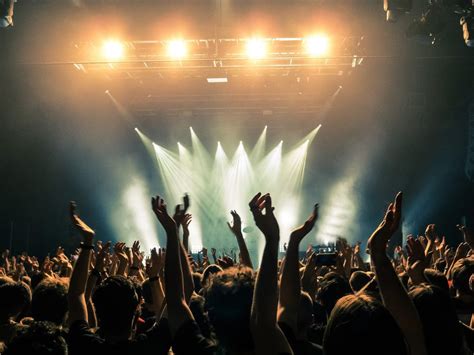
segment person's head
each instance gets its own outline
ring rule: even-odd
[[[448,281],[445,275],[441,272],[434,269],[425,269],[424,271],[424,275],[430,284],[434,285],[442,289],[446,292],[449,293],[449,286]]]
[[[352,273],[350,278],[349,281],[350,286],[354,293],[358,292],[366,287],[366,290],[369,291],[373,292],[377,292],[377,283],[373,280],[373,276],[368,273],[359,270]]]
[[[337,301],[344,296],[352,293],[349,283],[345,278],[334,272],[330,272],[324,276],[320,283],[320,287],[317,294],[317,298],[325,309],[327,314],[329,315]]]
[[[211,326],[209,320],[205,311],[205,298],[195,293],[191,297],[189,306],[192,313],[196,322],[199,326],[202,333],[206,338],[211,338],[212,336]]]
[[[31,289],[35,289],[41,282],[47,278],[47,277],[44,273],[40,272],[35,272],[31,274],[31,279],[30,283]]]
[[[414,287],[408,292],[417,310],[422,323],[428,355],[440,354],[459,354],[463,344],[463,340],[458,321],[457,314],[449,296],[448,292],[434,285],[422,284]]]
[[[28,286],[22,282],[8,282],[0,286],[0,319],[4,320],[17,317],[20,313],[27,309],[31,302],[31,292]]]
[[[474,295],[474,293],[470,290],[469,283],[470,276],[474,273],[474,260],[466,258],[464,258],[457,261],[454,265],[452,269],[452,276],[453,286],[460,294],[469,295]]]
[[[211,276],[219,272],[223,271],[223,269],[219,266],[215,264],[211,264],[205,268],[202,274],[201,283],[201,285],[203,288],[207,286],[209,279]]]
[[[59,328],[55,324],[48,322],[34,322],[29,326],[23,327],[9,345],[4,355],[22,355],[26,354],[45,355],[68,355],[68,350],[66,342]]]
[[[205,296],[206,300],[205,305],[211,323],[220,345],[228,350],[239,351],[247,351],[253,349],[253,343],[250,331],[250,314],[253,296],[255,277],[252,269],[245,267],[231,267],[214,275],[211,277],[205,290]]]
[[[31,309],[33,318],[37,321],[49,321],[59,325],[63,324],[68,308],[67,294],[68,290],[67,284],[63,281],[55,279],[45,279],[33,290],[32,301],[32,305]]]
[[[139,303],[139,299],[134,284],[128,278],[121,276],[112,276],[105,279],[101,284],[97,286],[96,290],[93,296],[93,301],[96,311],[99,326],[101,331],[111,334],[122,334],[131,331],[133,321],[136,314]]]
[[[330,315],[323,338],[323,347],[326,355],[354,354],[378,355],[380,354],[391,355],[401,355],[408,354],[403,335],[397,324],[387,309],[377,299],[362,293],[361,295],[348,295],[343,297],[336,303]]]

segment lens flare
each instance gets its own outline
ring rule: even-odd
[[[319,34],[305,39],[304,43],[306,51],[310,56],[315,57],[320,57],[325,55],[328,54],[329,48],[329,42],[330,44],[329,38],[325,35]]]
[[[170,57],[174,59],[180,59],[184,58],[187,54],[187,49],[186,42],[182,40],[173,40],[169,42],[168,43],[167,52],[169,57]]]
[[[248,39],[246,45],[246,53],[248,58],[256,60],[257,59],[261,59],[265,57],[267,50],[267,44],[264,39],[258,38],[251,38],[253,39]]]
[[[124,46],[122,42],[115,40],[111,40],[104,42],[102,49],[103,56],[107,59],[110,60],[116,61],[122,59],[124,55]]]

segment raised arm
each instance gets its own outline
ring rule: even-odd
[[[152,295],[153,302],[153,306],[155,313],[157,323],[161,317],[162,312],[165,301],[165,296],[160,278],[160,272],[164,265],[164,255],[161,249],[157,251],[155,247],[151,251],[151,262],[150,267],[147,272],[149,279]]]
[[[95,232],[80,219],[76,212],[76,204],[72,201],[70,204],[70,214],[72,222],[81,235],[82,237],[81,249],[71,276],[68,293],[68,316],[69,324],[79,320],[88,322],[88,316],[85,295],[86,285],[88,277],[88,273]]]
[[[178,239],[179,240],[180,258],[181,266],[183,278],[183,283],[185,299],[186,303],[189,304],[192,295],[194,291],[194,281],[192,276],[192,272],[188,257],[188,253],[185,248],[182,242]],[[175,209],[175,213],[173,216],[173,220],[175,221],[178,231],[180,225],[184,225],[184,221],[186,218],[186,212],[189,207],[189,197],[186,193],[183,198],[183,205],[177,205]]]
[[[183,285],[183,278],[180,257],[180,244],[178,236],[177,226],[175,222],[168,213],[165,202],[160,196],[156,196],[156,198],[152,198],[152,208],[158,219],[166,232],[167,238],[167,243],[165,263],[165,292],[170,330],[173,336],[180,327],[188,321],[193,320],[192,314],[185,300]]]
[[[183,219],[181,223],[183,230],[183,241],[182,241],[185,252],[188,253],[190,252],[189,241],[190,232],[189,231],[189,226],[192,220],[192,215],[190,214],[185,214]]]
[[[300,300],[301,288],[301,282],[299,270],[300,266],[298,256],[300,243],[303,239],[313,228],[317,219],[318,213],[318,206],[316,203],[312,213],[304,224],[291,233],[287,249],[285,263],[283,267],[281,279],[278,321],[283,322],[292,328],[294,334],[298,333],[297,324],[298,318],[297,318]]]
[[[368,240],[368,246],[370,253],[372,266],[373,266],[384,305],[390,312],[398,324],[404,334],[410,348],[410,353],[422,355],[426,354],[424,336],[421,322],[415,307],[397,276],[392,264],[386,253],[387,244],[389,240],[399,227],[402,209],[402,192],[398,193],[394,202],[390,204],[383,220]]]
[[[277,324],[278,290],[278,252],[280,233],[278,223],[273,212],[272,200],[269,194],[263,196],[259,193],[250,201],[249,206],[257,226],[265,236],[265,245],[261,265],[257,277],[254,292],[251,313],[251,329],[255,344],[256,354],[276,354],[285,353],[292,354],[291,348],[286,338]]]
[[[253,267],[249,252],[246,245],[242,232],[241,227],[241,219],[237,212],[234,210],[230,212],[233,218],[232,224],[228,222],[228,226],[231,231],[234,235],[236,237],[239,248],[241,260],[242,264],[243,264],[253,269]]]
[[[96,262],[94,268],[89,274],[88,280],[86,285],[85,298],[87,306],[88,314],[88,322],[91,328],[96,328],[97,322],[94,306],[92,302],[92,297],[96,284],[104,270],[105,263],[105,259],[108,254],[110,246],[110,242],[107,242],[102,248],[98,254],[97,253]]]

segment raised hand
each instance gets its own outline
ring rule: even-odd
[[[126,251],[126,244],[123,242],[117,242],[114,246],[114,253],[117,257],[120,263],[128,264],[130,261]]]
[[[140,267],[142,266],[143,256],[140,252],[140,245],[139,241],[135,241],[132,246],[131,250],[133,259],[133,266],[136,267]]]
[[[77,205],[74,201],[70,201],[70,214],[71,220],[73,224],[79,232],[83,238],[83,242],[89,244],[87,245],[92,245],[92,242],[95,235],[95,232],[85,223],[81,220],[77,213]]]
[[[158,250],[155,248],[151,249],[150,265],[147,271],[147,276],[150,278],[158,276],[161,272],[164,267],[164,253],[160,247]]]
[[[234,210],[230,211],[230,212],[233,218],[233,219],[232,223],[228,222],[227,223],[228,226],[231,231],[234,235],[241,234],[241,219],[238,213]]]
[[[468,253],[469,253],[470,247],[468,243],[464,242],[459,244],[456,250],[454,260],[458,260],[467,257]]]
[[[261,193],[257,193],[252,199],[249,203],[249,206],[254,218],[255,222],[257,226],[261,231],[264,235],[266,239],[279,239],[279,226],[274,214],[274,208],[272,205],[272,201],[271,197],[269,193],[262,195]],[[263,210],[266,210],[264,215]]]
[[[98,253],[96,258],[95,269],[99,272],[104,272],[105,265],[106,259],[108,256],[110,249],[111,243],[110,241],[104,244],[103,244],[101,249]]]
[[[418,284],[425,281],[424,270],[429,266],[429,262],[431,258],[432,252],[431,250],[427,256],[420,241],[415,239],[411,236],[408,236],[407,241],[407,252],[408,256],[407,261],[407,271],[414,284]]]
[[[399,227],[400,222],[401,218],[402,206],[402,194],[400,191],[396,196],[395,201],[389,204],[387,211],[384,218],[380,224],[369,239],[368,242],[368,247],[371,254],[376,253],[385,253],[387,244],[390,239]]]
[[[467,243],[471,249],[474,249],[474,235],[466,226],[459,224],[458,223],[457,228],[462,232],[464,239],[465,243]]]
[[[192,220],[192,215],[188,213],[187,212],[184,216],[184,217],[181,224],[183,228],[183,230],[188,232],[189,234],[189,226]]]
[[[318,211],[319,205],[315,203],[313,210],[311,214],[308,218],[303,225],[292,231],[291,236],[290,234],[290,239],[295,239],[299,242],[308,234],[309,234],[312,229],[313,229],[318,217]]]
[[[152,205],[152,209],[160,223],[167,232],[176,232],[177,225],[174,219],[170,217],[167,211],[167,207],[165,201],[159,196],[155,196],[157,197],[152,197],[151,203]]]

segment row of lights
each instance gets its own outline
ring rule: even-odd
[[[328,53],[330,44],[329,38],[325,35],[320,34],[304,39],[304,49],[307,54],[312,57],[320,57],[325,55]],[[246,54],[249,59],[257,60],[265,58],[268,52],[268,41],[262,38],[251,38],[246,40]],[[122,59],[125,54],[125,46],[123,42],[115,40],[110,40],[103,43],[102,54],[107,60],[116,61]],[[188,52],[186,41],[182,40],[172,40],[167,42],[167,56],[172,59],[177,60],[183,59],[187,56]]]

